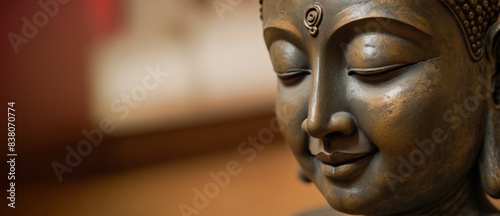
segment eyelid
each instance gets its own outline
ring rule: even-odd
[[[405,63],[389,65],[380,67],[372,68],[351,68],[347,71],[349,76],[354,75],[358,75],[365,76],[379,74],[387,73],[401,69],[407,67],[420,63],[421,62],[417,62],[413,63]]]
[[[282,72],[280,71],[276,71],[278,78],[286,80],[294,77],[298,75],[305,74],[311,74],[311,70],[305,69],[291,69]]]

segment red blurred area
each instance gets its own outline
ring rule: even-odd
[[[11,101],[16,101],[16,150],[23,153],[27,157],[17,163],[25,172],[19,173],[20,181],[31,181],[35,179],[53,179],[53,171],[50,165],[52,161],[64,158],[66,153],[64,149],[65,145],[74,145],[84,138],[81,131],[85,129],[90,130],[93,126],[90,120],[90,93],[89,53],[95,40],[102,37],[111,35],[119,30],[121,20],[118,11],[124,1],[103,0],[81,1],[70,1],[66,4],[47,4],[41,5],[40,2],[53,3],[57,1],[13,1],[3,2],[0,10],[2,14],[0,33],[4,39],[0,42],[2,62],[1,67],[2,75],[1,84],[2,88],[1,99],[2,104]],[[36,16],[41,13],[45,13],[48,18],[45,25],[35,26],[37,30],[36,35],[30,38],[25,36],[23,31],[26,27],[26,19],[32,25]],[[27,43],[14,43],[6,35],[14,34],[27,40]],[[6,112],[6,106],[0,106],[0,112]],[[6,131],[6,125],[2,124],[2,131]],[[7,149],[2,147],[0,152],[4,153]],[[3,141],[6,135],[2,133],[1,137]],[[56,15],[51,17],[49,11]]]
[[[16,55],[13,46],[6,37],[1,41],[1,49],[3,62],[2,71],[6,77],[5,81],[9,81],[5,84],[6,90],[2,95],[2,102],[15,99],[17,108],[18,137],[21,148],[31,150],[43,147],[57,145],[75,138],[79,136],[79,131],[88,124],[88,96],[87,55],[91,41],[91,35],[85,17],[81,1],[71,1],[66,5],[61,5],[58,10],[57,19],[49,17],[47,24],[38,28],[38,32],[34,38],[27,38],[28,42],[17,45],[19,51]],[[4,36],[11,32],[23,37],[22,30],[25,24],[22,20],[23,16],[32,22],[33,15],[43,10],[36,1],[9,1],[8,5],[1,9],[4,17],[1,21],[0,35]]]
[[[123,14],[121,10],[124,7],[120,4],[124,1],[110,0],[88,0],[86,2],[88,10],[86,15],[90,25],[90,30],[95,34],[99,36],[107,36],[117,32],[123,27]]]

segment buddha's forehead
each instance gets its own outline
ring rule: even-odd
[[[384,10],[380,10],[379,12],[394,12],[399,11],[405,13],[424,13],[430,9],[429,6],[437,6],[442,7],[445,5],[439,4],[439,0],[264,0],[264,15],[268,17],[277,16],[284,18],[298,15],[302,17],[304,11],[309,5],[316,4],[321,5],[324,10],[328,12],[328,14],[335,16],[347,8],[356,7],[361,10],[360,6],[370,6],[374,8],[380,8],[382,5]]]
[[[453,17],[444,4],[438,0],[268,0],[264,0],[263,10],[264,28],[271,26],[282,25],[282,26],[293,27],[297,30],[303,30],[304,20],[307,8],[312,5],[319,5],[323,11],[321,27],[324,29],[332,30],[347,23],[357,20],[369,18],[386,18],[400,21],[412,25],[421,30],[430,34],[436,26],[432,24],[439,23],[443,18],[453,19]]]

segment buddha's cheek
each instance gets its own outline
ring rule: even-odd
[[[369,183],[377,188],[376,191],[396,197],[404,197],[407,202],[424,202],[435,199],[438,195],[436,191],[449,191],[459,183],[470,170],[477,154],[478,130],[481,109],[470,113],[470,118],[464,119],[460,128],[453,128],[449,121],[444,118],[446,112],[454,109],[454,105],[462,103],[466,97],[475,94],[468,88],[464,88],[459,86],[474,86],[475,82],[455,76],[454,79],[446,78],[441,71],[423,70],[413,72],[407,76],[383,86],[374,86],[368,87],[358,94],[350,95],[351,104],[356,104],[353,108],[353,114],[357,119],[360,128],[377,147],[379,151],[369,168],[366,176],[377,176]]]
[[[312,173],[312,166],[309,165],[309,161],[310,157],[307,143],[308,137],[301,128],[302,122],[307,118],[308,102],[308,91],[310,87],[310,77],[306,77],[301,83],[293,86],[285,86],[280,82],[278,82],[278,96],[276,102],[276,115],[281,128],[280,128],[295,157],[304,170],[305,171],[310,174]]]
[[[427,185],[423,182],[434,182],[430,178],[441,178],[440,169],[452,160],[450,154],[442,154],[451,148],[458,148],[448,141],[451,136],[450,124],[443,120],[443,115],[448,109],[453,108],[454,99],[449,96],[458,92],[451,92],[443,86],[447,86],[444,79],[438,75],[436,70],[430,70],[422,67],[411,71],[405,76],[379,86],[357,86],[364,89],[358,94],[350,95],[351,104],[356,104],[352,109],[360,128],[379,150],[370,167],[370,172],[377,173],[378,183],[386,189],[395,190],[402,186],[408,191],[413,190],[405,185],[418,179],[427,179],[413,189],[424,193],[431,190],[435,185]],[[404,180],[391,183],[387,177],[389,175],[395,175]]]
[[[442,116],[448,106],[446,96],[446,90],[436,84],[440,81],[430,72],[422,71],[422,73],[414,73],[400,80],[396,80],[385,85],[375,86],[362,86],[363,90],[358,94],[350,97],[351,104],[355,104],[352,108],[360,128],[368,137],[384,154],[393,155],[397,155],[403,153],[413,147],[413,140],[428,138],[434,128],[444,125]]]

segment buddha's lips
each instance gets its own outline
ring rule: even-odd
[[[326,164],[329,164],[335,166],[340,166],[344,164],[346,164],[364,157],[374,152],[377,149],[371,149],[371,151],[365,152],[355,153],[351,153],[335,152],[331,153],[319,152],[318,154],[314,155],[318,160]]]

